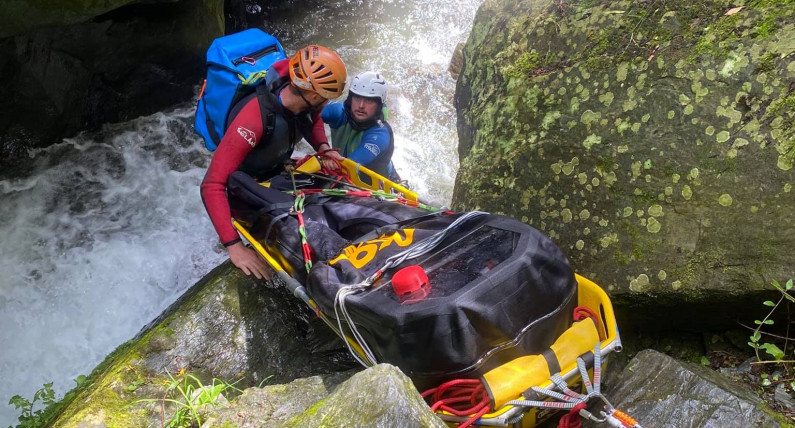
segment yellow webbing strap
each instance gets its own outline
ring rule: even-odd
[[[552,374],[543,355],[538,355],[521,357],[494,369],[484,375],[483,380],[493,399],[493,408],[498,409],[521,394],[532,386],[541,386],[547,382]],[[576,365],[576,357],[593,350],[599,342],[598,332],[593,321],[588,319],[574,324],[560,336],[550,348],[556,357],[561,368],[561,372],[565,372]]]

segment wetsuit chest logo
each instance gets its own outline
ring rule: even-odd
[[[255,147],[256,141],[254,132],[244,127],[241,126],[237,128],[238,135],[239,134],[252,148]]]
[[[366,149],[370,151],[373,155],[378,156],[380,153],[380,149],[376,144],[370,143],[365,143],[364,146]]]

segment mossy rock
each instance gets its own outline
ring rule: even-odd
[[[576,270],[606,288],[623,316],[645,325],[705,327],[733,324],[739,315],[752,322],[752,314],[767,298],[770,281],[790,278],[795,257],[789,247],[795,238],[795,195],[792,190],[795,175],[795,2],[752,1],[658,2],[605,1],[553,2],[487,0],[480,8],[464,52],[464,64],[456,90],[461,163],[452,200],[455,210],[479,209],[510,215],[546,232],[566,252]],[[676,309],[677,317],[666,316]]]
[[[277,282],[257,281],[247,276],[228,262],[218,267],[193,287],[135,338],[120,347],[98,366],[80,388],[69,393],[53,412],[56,416],[49,426],[56,427],[102,426],[123,427],[159,426],[161,417],[160,399],[177,394],[176,390],[169,390],[168,384],[186,373],[196,377],[206,386],[215,378],[230,383],[241,389],[255,385],[288,382],[296,378],[347,370],[355,364],[343,349],[344,345],[295,298]],[[331,343],[338,341],[337,352],[322,350],[316,353],[318,343]],[[166,414],[173,414],[175,408],[166,406]]]

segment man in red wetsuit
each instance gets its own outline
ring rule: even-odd
[[[201,194],[206,209],[222,243],[228,251],[232,263],[248,275],[254,275],[258,278],[266,277],[266,263],[250,248],[244,246],[237,232],[232,225],[230,209],[226,193],[228,177],[236,170],[241,170],[256,178],[264,179],[277,175],[291,155],[295,145],[303,136],[319,154],[330,150],[321,116],[322,109],[329,100],[339,97],[343,92],[347,76],[345,65],[336,53],[321,46],[311,45],[301,49],[291,58],[274,63],[268,71],[265,84],[258,87],[256,92],[244,98],[231,109],[225,134],[215,152],[201,186]]]

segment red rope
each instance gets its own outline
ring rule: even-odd
[[[477,422],[482,416],[490,411],[491,407],[491,401],[481,381],[476,379],[457,379],[444,383],[438,387],[427,390],[421,394],[425,398],[431,402],[430,406],[432,411],[442,410],[447,412],[456,416],[470,416],[468,420],[458,426],[461,427],[468,427]]]
[[[558,428],[581,428],[582,423],[582,419],[579,411],[586,408],[586,403],[579,403],[572,408],[567,414],[561,417],[558,424]]]
[[[600,340],[607,340],[607,334],[604,328],[601,323],[600,319],[596,313],[591,309],[587,307],[583,306],[576,306],[573,312],[573,319],[576,321],[581,321],[588,318],[592,319],[597,329]]]
[[[575,321],[580,321],[590,317],[595,321],[599,321],[598,320],[596,313],[591,309],[587,307],[583,306],[577,306],[573,312],[573,317]]]

